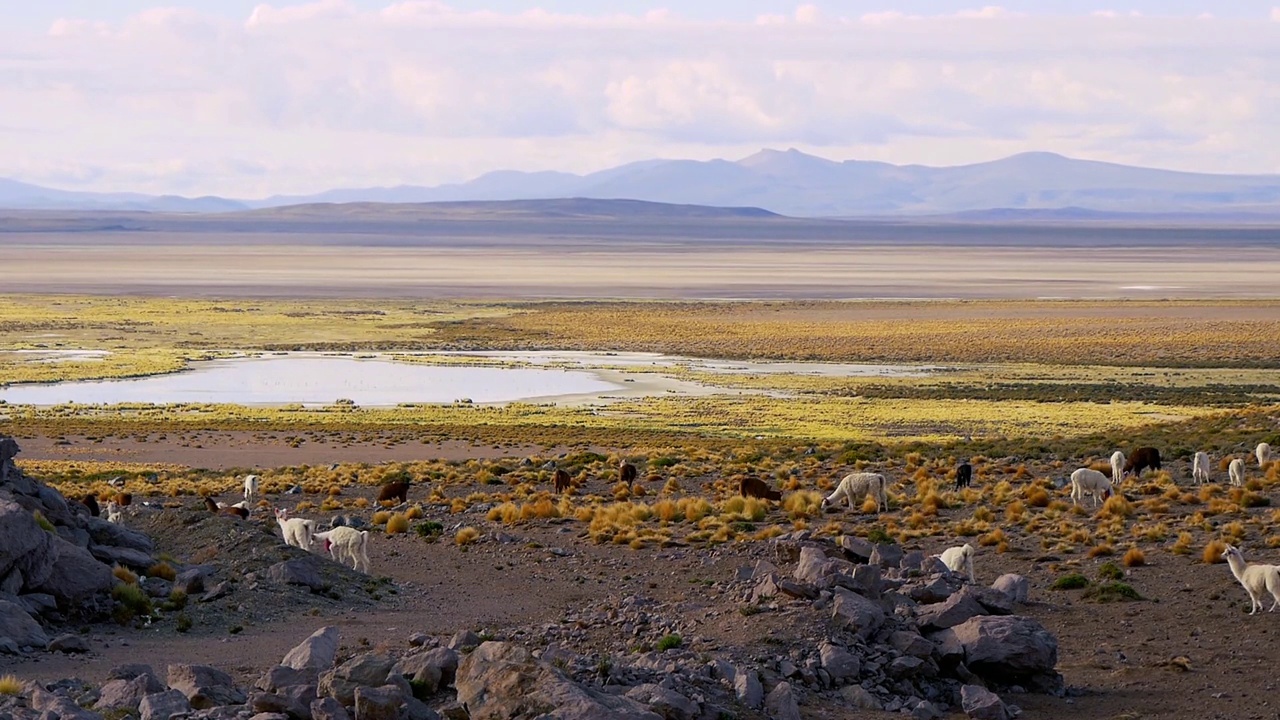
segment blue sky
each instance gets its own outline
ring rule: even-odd
[[[833,0],[786,4],[761,0],[710,0],[664,5],[628,0],[489,0],[484,3],[443,0],[177,0],[163,4],[145,0],[0,0],[0,177],[66,188],[249,197],[357,186],[459,182],[496,169],[588,172],[647,158],[738,159],[765,147],[797,148],[826,158],[946,165],[979,162],[1027,151],[1049,151],[1090,159],[1203,172],[1280,173],[1280,0],[894,0]]]

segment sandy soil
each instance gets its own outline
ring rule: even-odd
[[[708,550],[701,547],[635,550],[585,541],[579,524],[551,520],[510,527],[488,523],[480,512],[452,516],[442,508],[427,506],[427,516],[445,524],[446,540],[432,544],[414,536],[373,536],[369,547],[375,575],[390,576],[401,590],[384,608],[357,611],[334,607],[310,616],[303,607],[281,619],[258,618],[251,611],[227,620],[243,623],[245,632],[229,636],[222,627],[198,627],[188,636],[153,630],[127,631],[108,625],[95,627],[90,637],[95,652],[85,658],[43,656],[4,668],[22,677],[100,679],[114,665],[143,658],[160,667],[169,662],[208,662],[229,667],[248,682],[303,637],[324,624],[341,625],[346,645],[403,647],[409,633],[423,632],[444,637],[464,628],[519,639],[524,631],[561,620],[565,614],[635,594],[683,604],[686,622],[697,628],[690,647],[700,651],[771,655],[770,643],[808,643],[794,616],[770,611],[746,619],[735,612],[743,598],[727,589],[738,570],[772,554],[769,543],[739,543]],[[1041,621],[1059,638],[1061,671],[1073,689],[1068,698],[1010,696],[1032,718],[1275,718],[1276,615],[1246,616],[1247,598],[1225,565],[1204,566],[1194,557],[1149,550],[1147,566],[1131,569],[1127,579],[1148,601],[1100,605],[1080,599],[1078,591],[1052,591],[1048,585],[1067,569],[1057,566],[1061,559],[1043,555],[1035,538],[1014,536],[1006,555],[982,547],[976,564],[980,582],[990,582],[1004,572],[1019,572],[1031,579],[1033,604],[1023,611]],[[577,651],[626,652],[631,641],[596,635]],[[479,543],[463,550],[447,540],[464,523],[485,533]],[[803,709],[806,719],[849,717],[833,712],[829,703],[810,703]],[[952,543],[938,537],[908,545],[932,553]],[[159,548],[184,559],[193,549],[171,539]],[[1081,560],[1077,569],[1092,577],[1103,560]],[[1251,561],[1275,561],[1276,551],[1253,550]],[[1190,660],[1189,672],[1169,664],[1178,655]],[[604,492],[608,480],[600,479],[583,490]],[[410,502],[424,500],[427,488],[414,488]],[[277,497],[271,501],[287,505],[297,498]],[[691,585],[695,579],[713,582],[709,587]],[[492,455],[519,455],[510,448]],[[180,458],[191,450],[173,448]]]

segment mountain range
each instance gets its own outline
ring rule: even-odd
[[[65,191],[0,178],[0,208],[220,213],[318,203],[408,203],[527,200],[563,198],[626,199],[685,205],[763,209],[783,215],[803,217],[861,217],[947,215],[991,211],[1022,211],[1032,214],[1063,210],[1073,213],[1280,216],[1280,175],[1234,175],[1179,172],[1068,158],[1053,153],[1025,153],[990,162],[948,168],[861,161],[832,161],[793,150],[765,150],[738,161],[646,160],[584,175],[555,172],[497,171],[460,184],[337,189],[306,196],[279,195],[257,200]]]

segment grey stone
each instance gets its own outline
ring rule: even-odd
[[[51,564],[56,557],[52,548],[55,539],[62,540],[43,530],[30,512],[17,503],[0,497],[0,574],[7,575],[14,569],[18,570],[27,588],[32,588],[46,579],[51,571]]]
[[[685,696],[654,684],[644,684],[631,689],[625,695],[647,706],[666,720],[696,720],[700,714],[698,705]]]
[[[965,662],[969,669],[981,677],[1004,681],[1014,681],[1018,678],[1038,674],[1054,674],[1057,658],[1057,641],[1037,620],[1019,616],[980,616],[952,628],[957,640],[964,648]]]
[[[150,554],[154,553],[154,545],[147,535],[119,524],[108,522],[102,518],[88,517],[84,519],[92,543],[102,546],[127,548]]]
[[[118,582],[110,568],[93,557],[88,550],[74,545],[56,537],[53,541],[52,565],[46,579],[30,588],[53,595],[65,607],[84,607],[89,605],[88,601],[95,596],[105,597]]]
[[[51,595],[44,593],[27,593],[17,598],[18,602],[32,617],[51,613],[57,611],[57,600]]]
[[[904,570],[920,570],[924,560],[924,554],[919,551],[913,551],[905,553],[899,563],[899,567]]]
[[[895,568],[899,567],[903,554],[901,546],[894,544],[881,543],[874,545],[873,553],[869,559],[870,564],[877,565],[883,568]]]
[[[211,578],[215,571],[214,565],[199,565],[190,567],[177,574],[174,583],[174,588],[181,590],[191,597],[204,592],[206,581]]]
[[[226,673],[213,667],[202,665],[174,664],[168,666],[168,675],[167,679],[169,687],[184,693],[193,708],[204,709],[218,706],[243,704],[246,700],[245,693],[236,688],[233,679]]]
[[[798,703],[792,691],[790,684],[786,682],[779,682],[765,699],[764,703],[766,711],[772,720],[801,720]]]
[[[909,583],[903,586],[902,591],[914,601],[924,604],[931,604],[944,601],[959,590],[962,586],[962,582],[959,576],[948,574],[933,575],[922,581]]]
[[[930,702],[925,700],[920,700],[911,710],[911,714],[912,720],[940,720],[946,715],[943,712]]]
[[[875,633],[885,622],[885,614],[880,604],[844,588],[835,588],[832,616],[834,620],[844,627],[857,633],[859,637],[865,640]]]
[[[310,710],[312,720],[351,720],[350,716],[346,709],[335,699],[328,697],[323,697],[315,700],[311,703]]]
[[[110,680],[101,687],[99,698],[93,707],[98,710],[127,709],[135,711],[139,709],[141,700],[148,695],[165,692],[166,688],[149,672],[145,672],[128,679],[119,678]]]
[[[101,715],[81,708],[74,700],[61,694],[49,692],[37,686],[31,689],[30,698],[31,708],[41,713],[41,717],[52,717],[61,720],[102,720]]]
[[[934,644],[917,633],[906,631],[894,631],[889,637],[889,645],[899,652],[905,655],[922,658],[928,657],[934,652]]]
[[[302,685],[309,685],[314,686],[318,681],[319,674],[315,668],[309,668],[297,669],[281,665],[270,669],[261,676],[255,684],[256,688],[269,692],[273,692],[286,687]]]
[[[153,557],[148,553],[130,548],[89,544],[87,549],[94,558],[108,565],[121,565],[140,572],[145,572],[154,562]]]
[[[437,692],[439,688],[453,685],[459,661],[457,652],[448,648],[435,648],[427,651],[413,654],[400,659],[393,668],[393,672],[410,679],[417,685],[422,685],[431,693]]]
[[[84,638],[76,634],[67,633],[58,636],[49,642],[47,649],[51,652],[62,652],[68,654],[76,654],[89,652],[89,646]]]
[[[820,548],[809,546],[801,547],[798,563],[793,573],[793,577],[798,581],[812,585],[820,586],[824,584],[826,578],[835,572],[835,564]]]
[[[917,657],[907,656],[903,656],[893,659],[885,671],[893,678],[903,678],[914,677],[919,674],[925,665],[925,661]]]
[[[482,639],[475,633],[471,631],[458,631],[450,640],[446,646],[450,649],[458,650],[480,646]]]
[[[10,639],[19,647],[36,647],[43,648],[48,645],[49,639],[38,622],[31,617],[23,608],[11,602],[5,601],[0,601],[0,637],[6,637]]]
[[[854,707],[865,710],[876,711],[880,711],[884,709],[883,704],[873,695],[866,689],[858,685],[850,685],[841,689],[840,693],[845,702]]]
[[[356,688],[356,720],[396,720],[399,715],[399,706],[403,705],[404,698],[396,685],[382,685],[377,688]]]
[[[355,699],[355,693],[358,687],[377,687],[387,684],[396,663],[395,657],[375,654],[365,654],[351,659],[336,669],[321,674],[318,687],[318,695],[334,697],[346,706],[351,706]]]
[[[288,653],[281,662],[282,666],[299,670],[310,669],[321,671],[331,668],[334,664],[340,638],[339,628],[330,626],[319,629]]]
[[[844,649],[830,643],[823,643],[819,649],[821,665],[835,682],[840,683],[855,680],[861,672],[861,664],[858,658]]]
[[[1021,575],[1009,573],[1001,576],[991,586],[993,590],[1003,593],[1012,602],[1018,604],[1024,604],[1028,602],[1029,596],[1029,581]]]
[[[757,674],[754,670],[746,669],[741,669],[736,672],[734,682],[735,695],[742,704],[750,708],[756,709],[762,706],[764,698],[764,691]]]
[[[310,716],[310,703],[315,700],[315,693],[308,688],[300,687],[301,691],[296,698],[282,693],[256,692],[250,694],[247,704],[256,713],[267,713],[281,715],[296,720],[308,720]]]
[[[139,663],[133,663],[113,667],[112,669],[108,671],[107,678],[110,680],[116,679],[131,680],[142,675],[150,675],[155,677],[155,672],[151,665]],[[166,688],[157,682],[158,688],[152,692],[161,692]]]
[[[987,615],[987,611],[973,596],[967,587],[955,593],[943,602],[924,606],[917,610],[917,616],[922,627],[936,629],[943,629],[956,626],[976,616]]]
[[[864,538],[853,536],[844,535],[839,538],[839,545],[846,555],[852,559],[863,563],[868,562],[874,550],[874,546]]]
[[[150,694],[143,697],[139,704],[140,720],[170,720],[175,717],[185,716],[191,714],[193,709],[186,695],[178,690],[170,690],[159,693]]]
[[[231,594],[234,589],[230,581],[223,581],[210,588],[198,601],[204,603],[212,602],[227,596]]]
[[[456,683],[457,701],[469,710],[470,720],[504,720],[515,717],[536,717],[545,720],[662,720],[659,716],[632,699],[608,694],[574,684],[548,664],[535,662],[528,650],[512,644],[500,642],[484,642],[463,659],[459,667]]]
[[[964,685],[961,689],[961,701],[963,710],[967,716],[976,720],[1008,720],[1010,716],[1005,704],[997,695],[978,685]]]
[[[315,556],[283,561],[270,566],[267,571],[267,576],[276,582],[307,587],[313,592],[321,592],[328,589],[330,585],[320,574]]]

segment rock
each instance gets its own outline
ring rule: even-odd
[[[127,548],[150,554],[154,553],[154,545],[147,535],[116,523],[111,523],[102,518],[88,517],[84,519],[92,543],[102,546]]]
[[[994,582],[991,587],[994,590],[1002,593],[1014,603],[1019,604],[1027,604],[1029,597],[1029,583],[1027,579],[1019,574],[1004,574]]]
[[[155,562],[150,554],[142,551],[130,548],[90,544],[87,548],[90,554],[96,559],[108,565],[121,565],[143,573]]]
[[[311,703],[310,710],[312,720],[351,720],[350,716],[345,708],[335,699],[328,697],[324,697],[315,700]]]
[[[793,577],[798,581],[812,585],[819,586],[823,585],[827,577],[835,572],[833,561],[818,547],[806,546],[800,549],[799,561],[793,573]]]
[[[1008,720],[1010,716],[1004,703],[997,695],[980,686],[974,685],[964,685],[961,689],[961,701],[963,710],[967,716],[976,720]]]
[[[929,579],[904,585],[902,589],[912,600],[924,604],[931,604],[944,601],[962,587],[962,582],[958,576],[950,574],[933,575]]]
[[[874,546],[864,538],[853,536],[844,535],[839,538],[839,546],[848,558],[854,561],[865,563],[869,561],[874,550]]]
[[[52,566],[46,578],[32,589],[53,595],[64,608],[89,608],[89,600],[98,596],[103,599],[118,582],[110,568],[93,557],[88,550],[71,544],[60,538],[54,538],[53,543]],[[94,614],[90,611],[84,614]]]
[[[772,720],[801,720],[798,704],[795,698],[789,683],[785,682],[779,682],[765,699],[764,703],[766,711]]]
[[[80,636],[76,634],[67,633],[59,636],[50,641],[47,647],[48,651],[53,652],[62,652],[67,654],[88,653],[89,649],[88,643]]]
[[[1023,678],[1038,675],[1056,675],[1057,641],[1037,620],[1019,616],[980,616],[951,628],[964,650],[965,662],[970,670],[986,680],[1009,684],[1018,682]]]
[[[283,561],[270,566],[266,573],[268,577],[277,582],[308,587],[313,592],[321,592],[329,588],[329,583],[322,578],[318,570],[317,561],[314,557],[307,557]]]
[[[452,702],[440,707],[440,715],[447,720],[470,720],[470,715],[466,708],[456,702]]]
[[[845,650],[830,643],[823,643],[819,649],[822,668],[826,670],[831,677],[833,681],[840,683],[856,680],[861,671],[861,664],[858,658]]]
[[[44,531],[29,512],[17,503],[0,497],[0,575],[7,575],[14,569],[18,570],[27,587],[33,587],[48,577],[54,557],[52,547],[56,536]]]
[[[396,662],[394,657],[369,653],[353,658],[337,668],[321,674],[318,687],[318,695],[332,697],[348,707],[354,702],[356,689],[360,687],[377,687],[386,684]]]
[[[879,565],[860,565],[852,568],[852,574],[844,574],[837,577],[837,584],[852,590],[866,597],[874,599],[880,597],[881,589],[881,569]]]
[[[605,694],[573,683],[548,664],[535,662],[527,650],[509,642],[483,642],[460,663],[456,683],[457,701],[469,710],[470,720],[505,720],[516,717],[537,717],[543,720],[662,720],[659,716],[632,699]]]
[[[962,591],[974,598],[990,615],[1012,615],[1014,610],[1014,603],[1005,593],[989,588],[971,585],[966,585]]]
[[[250,694],[247,705],[256,713],[267,713],[285,716],[293,720],[310,720],[310,704],[316,699],[314,690],[305,686],[297,686],[298,691],[291,695],[279,693],[257,692]]]
[[[873,695],[866,689],[858,685],[850,685],[842,689],[840,693],[845,702],[859,709],[874,711],[879,711],[883,710],[883,704]]]
[[[101,687],[99,698],[93,707],[97,710],[106,710],[125,709],[137,711],[143,698],[156,693],[163,693],[166,689],[152,673],[149,670],[128,679],[119,678],[110,680]]]
[[[226,705],[237,705],[246,702],[246,694],[235,687],[233,679],[226,673],[213,667],[202,665],[176,664],[168,666],[168,684],[170,688],[181,691],[187,698],[194,709],[205,709]]]
[[[405,698],[400,710],[400,720],[441,720],[440,715],[434,710],[422,702],[410,696]]]
[[[415,694],[418,686],[422,686],[431,695],[441,688],[453,685],[459,661],[457,652],[448,648],[436,648],[427,651],[404,657],[397,662],[392,672],[409,679],[415,686]]]
[[[962,661],[964,657],[964,648],[953,629],[946,629],[938,632],[929,634],[927,638],[934,646],[934,652],[939,659],[944,662],[955,661]]]
[[[269,692],[274,692],[282,688],[301,685],[315,685],[318,681],[318,673],[315,668],[309,668],[297,669],[281,665],[272,668],[262,675],[255,684],[256,688]]]
[[[206,581],[214,574],[215,568],[211,565],[199,565],[188,568],[177,574],[173,584],[175,589],[181,590],[191,597],[204,592]]]
[[[18,647],[36,647],[43,648],[48,645],[49,639],[38,622],[31,617],[24,609],[11,602],[0,600],[0,637],[10,638]]]
[[[888,544],[883,543],[874,545],[873,551],[869,561],[870,564],[877,565],[883,568],[897,568],[900,564],[903,554],[901,546],[894,544]]]
[[[398,720],[399,710],[404,701],[401,691],[397,686],[386,685],[379,687],[356,687],[354,695],[354,709],[355,720]]]
[[[140,720],[170,720],[175,717],[189,715],[193,709],[186,695],[178,690],[169,690],[163,692],[146,695],[140,702],[139,706]]]
[[[19,605],[34,617],[51,613],[56,612],[57,608],[57,600],[51,595],[43,593],[27,593],[17,598]]]
[[[475,633],[470,631],[458,631],[450,640],[447,645],[448,649],[461,650],[467,648],[473,648],[479,646],[483,640]]]
[[[916,657],[906,656],[902,656],[892,660],[886,669],[889,676],[895,678],[905,678],[914,677],[919,674],[925,665],[925,661]]]
[[[913,720],[941,720],[945,715],[943,712],[930,702],[925,700],[920,700],[911,710],[911,716]]]
[[[697,720],[700,714],[698,705],[685,696],[668,689],[652,684],[644,684],[630,690],[624,695],[647,706],[666,720]]]
[[[143,577],[139,582],[140,587],[144,590],[149,597],[156,598],[166,598],[170,596],[173,589],[172,583],[159,577]]]
[[[746,670],[738,670],[735,675],[734,684],[735,695],[742,704],[753,709],[761,708],[764,698],[763,688],[755,671],[748,669]]]
[[[936,629],[944,629],[958,625],[976,616],[987,615],[987,611],[973,596],[967,586],[943,602],[924,606],[918,609],[917,616],[922,627]]]
[[[330,626],[319,629],[288,653],[281,662],[282,666],[299,670],[311,669],[321,671],[331,668],[334,664],[340,638],[339,628]]]
[[[919,570],[923,564],[925,557],[921,551],[913,551],[903,555],[899,563],[900,569],[910,571],[915,570]]]
[[[788,596],[799,599],[812,599],[817,597],[818,593],[816,589],[808,585],[784,578],[777,580],[776,586],[778,591]]]
[[[855,631],[859,637],[865,640],[875,633],[884,624],[885,614],[880,604],[844,588],[835,588],[832,616],[835,621],[848,629]]]
[[[889,637],[889,645],[904,655],[921,658],[929,657],[934,651],[934,644],[915,632],[901,631],[895,631]]]
[[[155,673],[151,665],[139,663],[132,663],[113,667],[108,672],[107,679],[112,680],[116,679],[131,680],[142,675],[151,675],[154,679]],[[159,684],[157,679],[158,688],[152,692],[160,692],[167,688]]]
[[[30,701],[31,708],[41,713],[41,717],[55,717],[61,720],[102,720],[101,716],[80,707],[69,697],[47,691],[37,685],[31,690]]]

